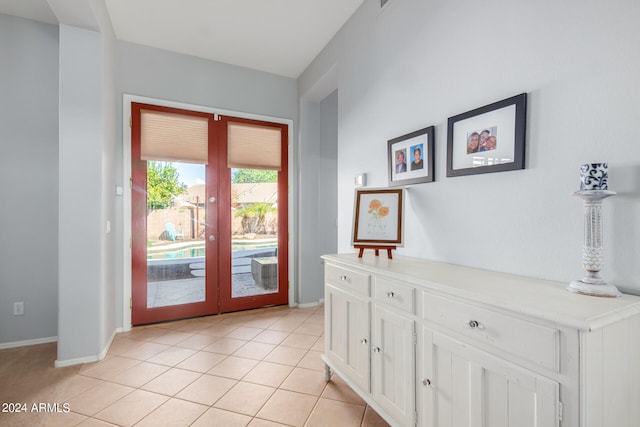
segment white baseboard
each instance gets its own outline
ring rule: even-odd
[[[319,301],[315,302],[301,304],[297,304],[297,307],[301,308],[305,308],[314,307],[318,306],[324,303],[324,299],[320,299]]]
[[[118,329],[115,329],[112,334],[105,346],[98,356],[99,360],[103,360],[106,356],[109,349],[114,339],[116,334],[118,333]]]
[[[0,350],[5,349],[41,344],[48,343],[57,342],[57,336],[50,337],[28,340],[20,341],[5,343],[0,343]]]
[[[54,364],[55,367],[65,367],[80,364],[97,362],[105,358],[112,343],[117,333],[122,332],[122,328],[116,328],[113,332],[108,341],[105,345],[102,350],[98,355],[66,360],[56,360]]]
[[[54,367],[58,368],[61,367],[65,367],[70,366],[87,363],[91,363],[99,361],[97,354],[96,356],[89,356],[80,358],[63,360],[56,360],[54,363]]]

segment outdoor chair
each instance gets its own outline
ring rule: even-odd
[[[175,241],[178,237],[182,237],[183,241],[185,239],[184,234],[184,230],[176,230],[175,225],[171,223],[167,223],[165,226],[166,237],[168,241],[169,240]]]

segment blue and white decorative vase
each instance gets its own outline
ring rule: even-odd
[[[614,285],[604,281],[599,274],[603,265],[603,236],[601,211],[603,206],[601,201],[617,193],[608,190],[608,163],[593,163],[580,165],[580,191],[573,193],[584,200],[584,240],[582,262],[583,267],[586,271],[586,276],[579,280],[573,280],[567,289],[572,292],[599,297],[618,297],[622,295]]]
[[[604,190],[608,190],[608,163],[591,163],[589,164],[584,164],[580,166],[580,191]]]

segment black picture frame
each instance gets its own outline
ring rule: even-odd
[[[390,187],[432,182],[434,181],[434,161],[435,127],[430,126],[393,139],[388,141],[388,184]],[[401,154],[404,159],[404,168],[398,163],[398,159]],[[420,162],[416,161],[420,158]]]
[[[447,177],[525,169],[525,153],[527,94],[523,93],[452,117],[448,118],[447,151]]]

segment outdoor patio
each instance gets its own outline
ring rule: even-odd
[[[204,257],[186,257],[169,259],[149,260],[148,269],[147,304],[149,308],[205,301],[205,268]],[[232,298],[277,292],[277,285],[274,290],[266,286],[261,286],[257,283],[251,270],[252,259],[272,258],[275,254],[275,248],[266,248],[262,249],[241,250],[232,252]]]

